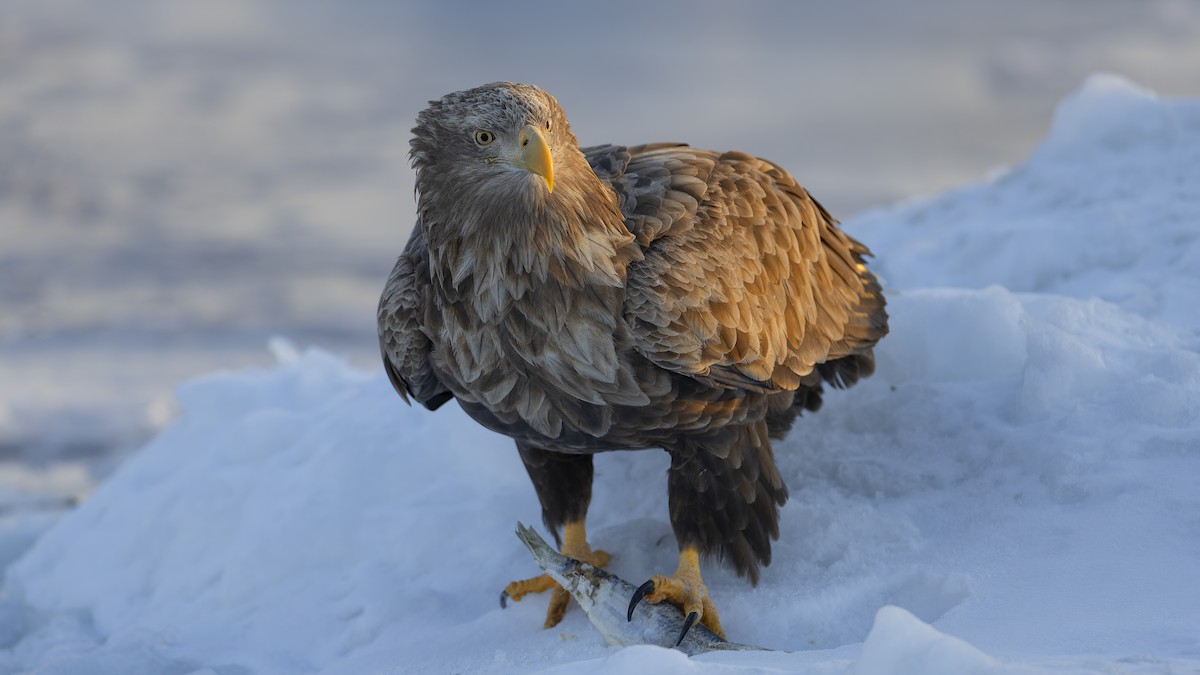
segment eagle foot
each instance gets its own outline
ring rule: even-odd
[[[656,575],[637,589],[632,597],[628,610],[627,620],[632,620],[633,612],[639,602],[643,600],[654,603],[666,601],[680,608],[687,617],[676,645],[681,643],[692,626],[697,620],[725,640],[725,635],[721,626],[718,613],[701,578],[699,567],[699,554],[696,548],[686,548],[681,552],[678,568],[673,576]]]
[[[546,629],[556,626],[564,617],[571,595],[547,574],[544,573],[533,578],[515,581],[508,584],[500,595],[500,604],[502,609],[507,607],[507,600],[520,601],[525,595],[552,590],[551,596],[544,625]],[[560,552],[565,556],[591,564],[599,568],[604,567],[612,557],[604,550],[592,550],[587,543],[583,522],[567,523],[564,528],[564,543]]]

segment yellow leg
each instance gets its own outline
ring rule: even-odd
[[[563,589],[546,573],[533,578],[509,583],[501,596],[501,605],[504,606],[506,599],[520,601],[525,595],[553,589],[543,628],[552,628],[560,622],[564,615],[571,596]],[[597,567],[603,567],[610,559],[610,555],[602,550],[592,550],[586,540],[586,531],[584,521],[580,520],[565,524],[561,551],[563,555],[592,564]]]
[[[672,577],[657,575],[652,578],[653,590],[645,595],[645,599],[653,603],[667,601],[677,606],[687,615],[695,613],[699,621],[723,639],[725,635],[719,621],[719,617],[701,577],[699,566],[699,550],[693,547],[688,547],[681,550],[677,570]]]

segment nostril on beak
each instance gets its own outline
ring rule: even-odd
[[[528,145],[529,141],[529,139],[528,138],[524,138],[521,143],[521,144],[523,147]]]

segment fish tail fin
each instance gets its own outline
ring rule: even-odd
[[[566,559],[551,547],[547,543],[534,529],[518,522],[516,528],[516,533],[518,537],[532,553],[537,564],[544,570],[548,571],[551,565],[558,566]]]

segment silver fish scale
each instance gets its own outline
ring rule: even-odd
[[[675,645],[685,620],[683,613],[671,603],[638,603],[631,620],[627,620],[628,604],[637,588],[615,575],[592,565],[563,555],[556,551],[533,529],[518,522],[517,535],[532,553],[537,564],[574,597],[596,629],[609,644],[621,646],[648,644],[678,649],[689,655],[713,651],[762,651],[761,647],[730,642],[722,639],[702,624],[695,624],[679,645]]]

